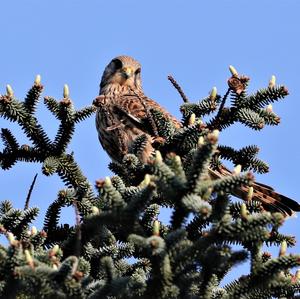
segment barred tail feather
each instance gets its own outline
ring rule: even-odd
[[[278,193],[271,187],[267,185],[260,183],[256,182],[252,184],[253,188],[253,195],[252,200],[258,201],[262,202],[263,207],[268,211],[275,212],[279,212],[286,216],[292,216],[296,212],[300,212],[300,204],[296,201],[288,197]],[[244,200],[248,200],[247,199],[249,188],[248,186],[241,186],[234,191],[232,194]],[[219,171],[215,171],[210,169],[210,174],[213,179],[217,179],[229,175],[233,175],[230,171],[224,167]]]
[[[270,187],[266,185],[255,182],[253,185],[254,191],[253,196],[253,200],[258,200],[262,202],[264,207],[266,210],[277,211],[282,213],[287,216],[291,216],[296,212],[300,211],[300,207],[299,203],[292,199],[276,192]]]

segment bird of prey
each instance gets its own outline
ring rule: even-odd
[[[171,121],[177,129],[181,127],[180,122],[155,101],[145,96],[142,88],[141,79],[141,64],[130,56],[118,56],[111,61],[106,67],[101,79],[99,96],[97,99],[96,127],[101,145],[113,161],[121,161],[124,156],[129,152],[136,138],[142,135],[147,137],[146,145],[139,157],[140,161],[147,162],[154,150],[152,145],[159,136],[155,136],[149,127],[144,124],[151,122],[149,114],[149,109],[153,108],[163,113],[165,117]],[[262,202],[264,207],[279,211],[286,215],[291,215],[296,211],[300,211],[300,205],[295,201],[274,191],[274,189],[266,185],[255,182],[253,185],[253,200],[257,200]],[[212,179],[217,179],[232,173],[228,170],[224,168],[219,171],[208,169]],[[243,199],[247,198],[249,187],[243,186],[233,194]]]

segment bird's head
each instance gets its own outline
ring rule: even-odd
[[[100,93],[104,92],[102,91],[118,93],[122,91],[132,89],[137,90],[141,90],[141,66],[139,62],[129,56],[118,56],[111,61],[106,67],[103,74],[100,85]]]

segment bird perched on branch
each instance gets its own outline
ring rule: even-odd
[[[154,151],[153,143],[161,138],[155,131],[155,125],[149,111],[153,108],[163,113],[165,117],[173,123],[176,128],[181,128],[181,123],[156,102],[145,96],[142,88],[141,77],[141,64],[131,57],[127,56],[118,56],[111,61],[106,67],[101,80],[99,97],[96,98],[98,110],[96,116],[96,126],[100,142],[103,148],[114,161],[121,161],[124,156],[129,153],[136,138],[144,134],[147,139],[144,148],[139,157],[141,161],[146,162]],[[300,205],[295,201],[274,191],[271,187],[258,183],[253,183],[253,197],[251,199],[261,201],[266,208],[270,207],[281,212],[286,215],[291,215],[296,211],[300,211]],[[214,179],[233,174],[228,170],[224,168],[217,171],[209,169],[211,178]],[[249,187],[243,186],[236,190],[235,195],[243,199],[247,198]]]
[[[134,59],[128,56],[120,56],[113,59],[106,67],[103,74],[100,85],[100,96],[96,99],[98,108],[96,119],[96,124],[101,144],[113,161],[120,161],[130,150],[134,140],[140,135],[145,134],[147,138],[147,143],[144,150],[140,155],[140,160],[146,162],[154,151],[152,144],[155,140],[160,140],[153,130],[154,124],[151,124],[151,117],[148,109],[154,108],[162,112],[169,119],[174,123],[175,127],[180,128],[180,123],[163,108],[157,103],[144,95],[141,82],[141,64]],[[144,126],[148,124],[147,128]]]

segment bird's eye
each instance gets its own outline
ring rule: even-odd
[[[122,66],[122,62],[118,59],[114,59],[113,61],[116,69],[121,69],[123,65]]]
[[[135,71],[135,75],[139,74],[141,72],[141,68],[139,68]]]

